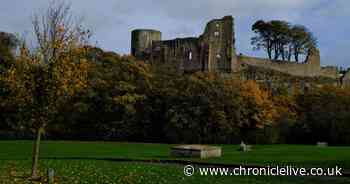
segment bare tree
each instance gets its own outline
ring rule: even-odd
[[[63,2],[57,1],[52,1],[46,12],[42,14],[38,14],[34,15],[33,22],[34,31],[37,41],[38,47],[38,51],[42,54],[43,58],[43,62],[48,63],[55,62],[61,53],[76,47],[80,44],[85,44],[90,36],[90,32],[83,29],[81,25],[81,20],[74,18],[71,13],[71,5]]]
[[[34,179],[38,177],[37,169],[38,165],[41,136],[44,131],[47,124],[57,112],[57,100],[56,93],[57,87],[53,78],[55,65],[63,55],[72,50],[81,47],[87,43],[90,36],[90,32],[83,29],[79,20],[74,18],[71,13],[71,5],[61,1],[51,1],[51,2],[47,10],[41,14],[34,15],[32,22],[37,42],[37,46],[35,49],[33,54],[38,62],[38,71],[35,76],[35,83],[36,83],[34,95],[35,107],[38,112],[34,114],[36,117],[32,118],[35,122],[36,140],[33,146],[32,167],[31,177]]]

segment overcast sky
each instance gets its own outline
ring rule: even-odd
[[[130,31],[137,28],[150,28],[160,30],[163,34],[163,39],[172,39],[177,37],[198,36],[203,32],[206,23],[212,19],[216,18],[220,18],[226,15],[232,15],[235,19],[236,41],[237,53],[241,53],[253,56],[261,56],[261,53],[252,50],[250,43],[250,38],[252,37],[251,26],[254,22],[260,19],[268,20],[275,19],[279,19],[288,21],[294,24],[302,24],[309,28],[315,35],[318,39],[321,52],[321,61],[323,65],[337,65],[345,67],[350,67],[350,19],[350,0],[66,0],[72,3],[72,8],[75,15],[84,17],[85,23],[94,33],[93,42],[97,42],[97,46],[113,51],[126,54],[130,52]],[[31,16],[36,12],[44,10],[48,6],[49,0],[1,0],[0,13],[0,31],[13,32],[22,35],[28,35],[32,32],[31,21]]]

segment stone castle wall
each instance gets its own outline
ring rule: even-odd
[[[337,68],[338,67],[332,66],[329,66],[325,67],[321,67],[320,75],[325,77],[334,78],[339,78],[339,72]]]
[[[338,78],[338,70],[334,67],[325,67],[321,68],[320,63],[320,55],[318,50],[314,50],[310,52],[305,63],[297,63],[282,61],[274,61],[267,59],[236,55],[234,31],[234,20],[232,16],[227,16],[220,19],[215,19],[209,22],[206,26],[203,34],[198,37],[180,38],[178,39],[161,41],[161,32],[154,30],[134,30],[132,33],[132,55],[138,58],[154,64],[167,64],[181,71],[186,72],[205,71],[209,72],[230,73],[240,72],[246,65],[270,69],[300,77],[316,77],[321,76],[336,79]]]
[[[312,77],[319,76],[321,71],[320,64],[320,56],[318,51],[314,51],[308,58],[308,60],[304,63],[295,63],[284,61],[273,61],[268,59],[251,57],[245,56],[238,56],[236,67],[235,66],[236,71],[238,71],[245,67],[247,65],[269,69],[275,70],[281,72],[296,76]]]
[[[342,78],[342,86],[346,87],[350,87],[350,70],[348,70],[344,75]]]
[[[132,36],[132,55],[140,59],[145,59],[154,64],[164,64],[171,65],[184,72],[200,71],[217,72],[230,72],[232,69],[232,60],[236,60],[234,41],[233,19],[230,15],[221,19],[217,19],[210,21],[207,25],[203,34],[199,37],[179,38],[172,40],[160,40],[157,31],[151,30],[134,30]]]
[[[234,24],[233,17],[227,16],[221,19],[216,19],[209,22],[206,27],[203,35],[200,37],[201,41],[202,47],[208,47],[207,55],[208,61],[204,63],[206,66],[205,70],[211,72],[219,71],[220,72],[230,72],[232,69],[231,61],[236,59],[236,54],[234,46],[235,41],[234,38],[234,29],[233,31]]]
[[[131,51],[132,55],[138,58],[147,58],[147,60],[151,52],[150,48],[152,47],[152,43],[155,41],[160,41],[161,39],[161,32],[156,30],[144,29],[138,29],[132,31],[131,47]]]
[[[171,65],[181,70],[190,71],[200,71],[204,69],[203,63],[201,59],[201,49],[199,46],[199,38],[182,38],[184,39],[179,39],[163,41],[154,42],[152,47],[151,62],[155,64],[166,64]]]

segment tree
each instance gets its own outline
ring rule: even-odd
[[[264,22],[263,20],[259,20],[252,26],[252,30],[258,35],[252,38],[252,43],[256,47],[254,48],[258,50],[262,48],[266,49],[269,59],[275,58],[273,59],[276,60],[280,57],[285,58],[285,55],[284,48],[287,43],[288,45],[288,35],[289,23],[284,21],[275,20],[268,22]]]
[[[277,113],[275,109],[272,101],[269,97],[269,92],[261,88],[256,82],[251,80],[247,80],[240,83],[240,94],[243,99],[242,107],[244,107],[242,113],[243,118],[240,123],[242,128],[250,129],[259,128],[263,128],[267,124],[271,124],[276,119]]]
[[[337,87],[324,85],[322,88],[311,90],[303,94],[298,95],[296,100],[298,108],[297,109],[297,113],[299,114],[298,121],[303,129],[307,129],[303,131],[306,132],[302,141],[308,140],[314,143],[319,141],[323,141],[328,142],[331,144],[348,144],[350,140],[350,123],[350,114],[349,116],[350,108],[350,93],[348,89],[344,89]]]
[[[88,108],[82,112],[80,116],[76,118],[74,123],[79,125],[79,123],[89,124],[92,126],[87,128],[87,130],[78,130],[82,133],[99,136],[98,137],[106,140],[110,140],[117,137],[121,139],[135,135],[138,130],[134,128],[132,128],[136,111],[135,106],[145,99],[145,89],[148,85],[151,76],[147,65],[131,57],[123,56],[110,52],[99,51],[94,48],[88,48],[90,55],[94,57],[94,61],[92,65],[93,69],[89,78],[89,87],[85,94],[77,101],[81,105],[86,105]]]
[[[299,56],[302,55],[308,55],[310,50],[317,47],[317,40],[313,35],[305,26],[299,25],[295,25],[290,28],[290,42],[289,46],[290,50],[290,54],[294,54],[294,60],[298,63],[300,59]],[[289,57],[289,61],[291,60]]]
[[[270,27],[272,32],[272,36],[273,40],[272,41],[273,45],[273,49],[275,54],[274,60],[277,60],[281,55],[282,60],[285,60],[286,53],[285,50],[286,45],[289,43],[289,28],[290,26],[288,22],[284,21],[276,20],[272,20],[274,21],[270,21]]]
[[[31,178],[36,179],[38,175],[37,171],[41,136],[48,124],[54,120],[57,115],[60,108],[73,97],[86,88],[89,68],[89,64],[84,57],[84,50],[83,45],[86,44],[90,35],[88,31],[82,30],[81,24],[74,22],[70,13],[70,5],[63,3],[55,3],[54,0],[45,13],[41,15],[35,15],[33,19],[33,26],[37,41],[37,47],[32,50],[27,49],[24,44],[20,54],[15,63],[2,77],[2,80],[10,91],[11,102],[17,104],[20,114],[24,122],[34,130],[36,135],[36,139],[33,145],[32,166]]]
[[[253,32],[257,34],[257,36],[252,37],[251,42],[251,44],[255,46],[254,49],[258,50],[262,49],[266,49],[269,59],[272,59],[273,45],[273,39],[272,35],[273,35],[272,29],[270,24],[266,23],[262,20],[260,20],[256,22],[252,27]]]
[[[317,40],[313,35],[306,27],[299,25],[292,25],[285,21],[278,20],[274,20],[266,22],[262,20],[260,20],[253,24],[252,29],[256,36],[251,38],[251,43],[256,50],[265,49],[270,60],[271,59],[278,60],[280,57],[282,61],[291,61],[293,55],[294,55],[294,59],[297,63],[300,59],[300,55],[305,55],[307,56],[310,50],[317,47]]]
[[[18,45],[19,42],[17,38],[13,34],[2,32],[0,32],[0,73],[9,68],[12,63],[13,63],[14,57],[13,52]]]

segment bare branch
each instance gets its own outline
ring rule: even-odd
[[[90,36],[90,32],[83,29],[81,25],[81,22],[75,21],[73,16],[71,13],[71,5],[66,3],[63,1],[55,1],[53,0],[50,5],[46,12],[40,15],[36,14],[33,18],[33,26],[38,46],[37,45],[37,50],[41,57],[43,63],[51,63],[55,62],[59,58],[61,54],[77,47],[81,47],[82,45],[86,44]]]

